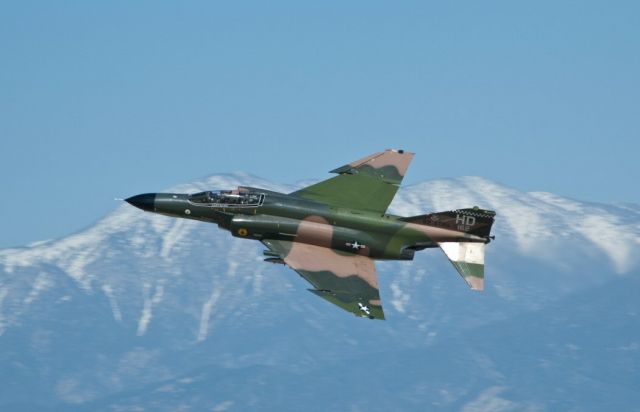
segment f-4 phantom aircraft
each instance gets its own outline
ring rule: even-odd
[[[313,286],[311,292],[358,316],[374,319],[384,319],[374,260],[412,260],[416,251],[440,247],[471,289],[482,290],[484,285],[484,248],[493,238],[490,233],[496,212],[477,207],[406,217],[390,215],[386,211],[400,185],[414,154],[400,150],[385,150],[332,170],[336,176],[288,194],[242,186],[234,190],[207,191],[193,194],[151,193],[130,197],[125,201],[143,210],[165,215],[215,223],[236,237],[259,240],[267,247],[264,253],[266,262],[285,264],[297,272]]]

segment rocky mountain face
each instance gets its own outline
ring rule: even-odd
[[[474,176],[457,179],[430,181],[401,189],[391,207],[391,213],[409,215],[474,206],[497,210],[496,240],[487,247],[485,292],[471,292],[439,249],[421,251],[412,262],[377,262],[379,281],[387,321],[358,319],[305,291],[309,285],[288,267],[263,263],[260,242],[235,239],[214,225],[148,214],[124,204],[92,227],[62,239],[0,251],[0,411],[68,410],[141,411],[349,410],[562,411],[640,410],[640,252],[640,206],[589,204],[546,193],[523,193]],[[247,174],[217,175],[169,190],[188,192],[248,185],[287,192],[295,188],[278,186]]]

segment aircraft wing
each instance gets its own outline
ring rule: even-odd
[[[313,293],[342,308],[359,316],[374,319],[384,319],[384,313],[381,305],[374,261],[366,256],[338,252],[328,248],[295,242],[279,240],[263,240],[262,242],[273,253],[280,257],[285,263],[313,285],[314,289],[308,289]]]
[[[391,202],[406,172],[414,154],[400,150],[384,150],[335,169],[330,173],[337,173],[337,176],[291,193],[292,195],[329,204],[336,207],[363,210],[384,214],[388,206]]]

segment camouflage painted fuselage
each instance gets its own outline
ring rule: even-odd
[[[329,205],[284,194],[257,188],[241,187],[237,191],[262,195],[262,205],[203,205],[189,201],[189,195],[165,193],[148,194],[139,196],[153,196],[153,207],[150,211],[174,217],[178,217],[216,223],[222,228],[228,230],[236,237],[259,240],[283,240],[320,246],[383,260],[413,260],[415,251],[438,246],[439,242],[487,242],[486,238],[444,227],[421,225],[405,221],[400,216],[334,207]]]

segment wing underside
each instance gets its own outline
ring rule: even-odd
[[[262,243],[269,248],[271,252],[277,254],[284,262],[312,285],[314,289],[308,289],[313,293],[338,306],[358,316],[376,319],[385,319],[381,303],[374,261],[366,256],[337,252],[328,248],[295,242],[276,240],[263,240]]]

